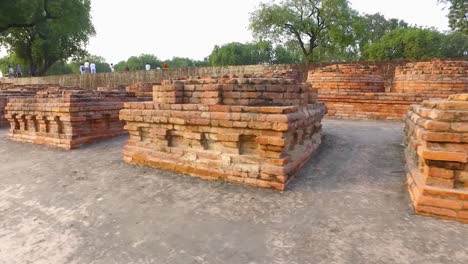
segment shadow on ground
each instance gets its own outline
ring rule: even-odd
[[[327,120],[324,124],[324,139],[319,151],[283,193],[272,190],[259,189],[221,182],[210,182],[162,171],[128,165],[121,162],[121,150],[126,138],[122,137],[91,145],[71,152],[39,146],[7,141],[5,129],[0,131],[0,257],[0,263],[232,263],[468,263],[468,229],[466,225],[413,215],[405,185],[402,139],[402,123]]]

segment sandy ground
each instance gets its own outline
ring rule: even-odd
[[[222,182],[211,182],[167,172],[124,164],[121,159],[121,149],[127,137],[117,138],[71,151],[11,142],[7,138],[5,129],[0,131],[0,263],[10,264],[15,263],[182,263],[232,263],[236,264],[287,263],[468,263],[468,225],[413,215],[405,183],[401,123],[342,121],[327,120],[324,125],[324,142],[319,151],[284,192],[254,188]]]

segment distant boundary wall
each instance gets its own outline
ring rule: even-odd
[[[16,85],[47,84],[57,84],[61,86],[70,86],[79,87],[85,89],[94,89],[98,87],[103,87],[115,85],[128,85],[140,82],[143,83],[161,83],[162,80],[181,77],[194,76],[205,76],[233,74],[251,74],[268,71],[291,69],[295,69],[306,72],[305,65],[296,64],[294,65],[256,65],[240,66],[218,67],[178,68],[163,70],[139,71],[105,73],[78,75],[76,74],[72,75],[52,76],[38,77],[16,78],[12,79],[6,78],[0,78],[0,83],[12,83]]]
[[[85,89],[94,89],[98,87],[103,87],[115,85],[130,85],[138,82],[147,83],[160,83],[162,80],[180,77],[199,76],[205,76],[233,74],[247,74],[260,73],[266,71],[293,69],[303,71],[305,79],[309,71],[325,66],[335,64],[342,64],[341,63],[312,63],[308,65],[304,64],[263,65],[251,65],[218,67],[206,67],[178,68],[163,70],[139,71],[104,73],[80,75],[77,74],[69,75],[17,78],[13,79],[5,78],[0,78],[0,83],[12,83],[16,85],[50,84],[79,87]],[[396,66],[407,64],[407,61],[385,61],[383,62],[356,62],[352,63],[367,66],[376,66],[380,69],[388,90],[389,91],[392,83]]]

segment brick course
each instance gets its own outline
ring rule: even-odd
[[[124,160],[130,163],[158,168],[196,176],[208,179],[218,179],[262,187],[266,187],[284,190],[287,184],[315,151],[321,142],[321,120],[326,111],[324,104],[316,101],[316,92],[297,78],[283,76],[251,76],[245,75],[204,78],[195,78],[167,81],[154,86],[154,102],[128,103],[120,113],[120,119],[127,122],[126,128],[131,136],[124,149]]]
[[[37,97],[29,98],[13,98],[9,100],[6,109],[6,117],[10,123],[10,129],[9,136],[12,140],[37,144],[43,144],[68,149],[76,148],[82,145],[94,142],[111,137],[125,134],[124,125],[118,118],[118,113],[123,107],[124,102],[132,101],[136,99],[133,94],[118,91],[112,92],[83,91],[65,90],[60,89],[57,91],[49,90],[38,93]]]
[[[436,61],[408,63],[404,66],[400,66],[396,68],[392,91],[403,93],[422,93],[429,96],[434,94],[437,97],[442,94],[447,96],[453,94],[468,92],[468,61],[446,61],[434,60]]]
[[[309,73],[308,81],[312,84],[312,86],[320,91],[336,90],[346,92],[385,92],[384,79],[379,68],[375,66],[362,65],[358,64],[337,64],[319,68]]]
[[[308,82],[318,90],[318,98],[328,106],[328,117],[346,119],[368,119],[401,120],[411,104],[418,103],[431,98],[446,98],[451,94],[468,92],[467,61],[441,61],[411,63],[397,67],[394,85],[391,92],[385,92],[384,79],[381,75],[381,69],[375,66],[365,66],[357,64],[345,65],[331,65],[310,72]]]
[[[416,213],[426,215],[455,220],[468,223],[468,184],[468,94],[453,95],[447,100],[434,100],[426,101],[419,105],[412,105],[406,117],[405,142],[407,147],[405,153],[408,170],[408,186]]]

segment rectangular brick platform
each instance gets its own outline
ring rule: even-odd
[[[315,151],[321,142],[321,121],[326,111],[324,104],[316,101],[316,92],[307,85],[297,80],[284,77],[273,78],[242,76],[241,78],[224,76],[224,78],[211,78],[165,81],[162,85],[154,86],[154,102],[136,103],[127,103],[120,113],[120,119],[127,122],[126,128],[131,136],[124,149],[124,158],[126,162],[184,173],[208,179],[216,179],[284,190],[287,184]]]
[[[460,221],[468,223],[468,94],[453,96],[448,100],[440,100],[426,101],[419,105],[412,106],[406,117],[406,158],[408,169],[408,184],[415,211],[419,214]]]
[[[134,95],[126,92],[58,91],[51,92],[46,91],[33,98],[18,98],[10,99],[6,108],[6,117],[10,123],[10,129],[9,136],[12,140],[37,144],[42,144],[69,149],[76,148],[86,144],[128,133],[123,129],[124,123],[119,120],[118,113],[123,107],[124,102],[135,101]]]
[[[429,99],[428,95],[420,94],[384,93],[371,93],[357,92],[335,91],[328,91],[320,90],[318,96],[319,100],[324,102],[327,106],[328,110],[327,116],[331,118],[342,119],[360,119],[383,120],[403,120],[406,113],[411,105]],[[445,95],[440,95],[441,98],[446,97]]]

